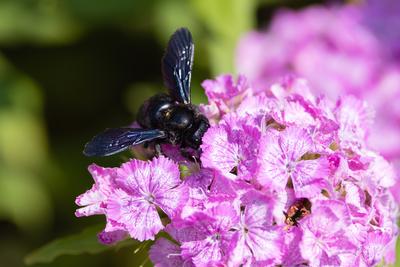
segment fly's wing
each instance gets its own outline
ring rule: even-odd
[[[148,130],[148,129],[120,128],[110,128],[112,129],[107,129],[103,132],[97,135],[90,141],[86,144],[83,153],[86,156],[107,156],[115,154],[123,151],[127,149],[131,146],[137,145],[147,141],[166,137],[165,132],[155,129]]]
[[[168,46],[162,60],[162,70],[164,82],[165,85],[169,90],[170,95],[177,101],[181,103],[187,104],[191,102],[190,86],[194,52],[194,46],[191,34],[189,30],[185,28],[180,28],[172,35],[168,43]]]

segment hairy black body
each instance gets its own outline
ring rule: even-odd
[[[208,119],[198,110],[197,106],[190,104],[184,104],[175,102],[172,97],[166,94],[158,94],[147,100],[141,107],[137,117],[137,121],[141,127],[150,129],[154,128],[163,129],[167,137],[163,140],[174,145],[178,145],[183,148],[186,147],[190,147],[196,149],[200,146],[202,137],[209,127]]]
[[[189,147],[196,149],[201,145],[202,137],[209,127],[208,119],[199,111],[197,106],[191,104],[190,93],[190,84],[193,61],[194,50],[194,46],[190,32],[185,28],[180,28],[170,38],[165,54],[162,60],[162,70],[164,83],[168,89],[168,94],[159,94],[152,97],[143,103],[140,109],[137,117],[137,121],[142,128],[115,128],[107,129],[103,132],[97,135],[90,141],[86,145],[83,153],[87,156],[106,156],[115,154],[134,146],[145,142],[168,143],[179,146],[182,148]]]

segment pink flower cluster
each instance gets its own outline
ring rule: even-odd
[[[395,163],[400,176],[400,106],[395,99],[400,99],[400,2],[396,0],[366,0],[364,5],[349,5],[328,7],[314,6],[298,11],[282,10],[276,14],[272,20],[268,30],[263,32],[251,32],[245,35],[239,43],[237,51],[237,70],[241,73],[245,74],[256,88],[263,90],[267,88],[278,78],[289,73],[305,78],[310,82],[313,92],[317,94],[322,93],[332,98],[345,94],[351,94],[366,100],[376,111],[376,119],[368,140],[370,146]]]
[[[95,181],[92,188],[77,198],[76,203],[82,207],[75,212],[78,217],[104,213],[107,223],[105,229],[99,236],[100,241],[109,245],[128,236],[142,241],[156,239],[149,252],[150,260],[158,266],[373,266],[384,260],[388,263],[394,262],[396,237],[398,232],[396,221],[398,213],[397,206],[389,189],[396,183],[393,167],[381,156],[368,148],[366,140],[373,117],[373,111],[363,102],[351,96],[344,96],[333,102],[323,97],[314,97],[306,81],[289,77],[271,87],[268,91],[254,90],[243,75],[235,82],[229,74],[202,83],[210,102],[200,108],[213,124],[204,136],[199,156],[184,157],[176,147],[163,145],[163,155],[147,161],[133,159],[116,168],[107,168],[91,165],[89,170]]]

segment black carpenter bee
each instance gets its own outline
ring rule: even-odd
[[[197,106],[191,104],[190,83],[194,52],[194,46],[191,34],[189,30],[185,28],[180,28],[171,36],[165,53],[162,59],[162,71],[164,83],[168,90],[169,94],[158,94],[145,101],[138,112],[137,121],[142,128],[115,128],[107,129],[103,132],[97,135],[90,141],[86,145],[83,152],[85,156],[107,156],[115,154],[125,150],[132,146],[153,141],[157,144],[164,143],[168,143],[179,146],[183,148],[189,147],[197,150],[201,144],[203,135],[210,126],[207,118],[199,111]]]

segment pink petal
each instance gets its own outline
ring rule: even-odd
[[[254,227],[249,230],[247,240],[246,238],[246,243],[253,253],[254,258],[258,261],[268,260],[271,259],[277,262],[281,260],[282,253],[280,245],[278,241],[281,237],[275,229],[268,230],[261,228]]]
[[[367,106],[366,102],[363,102],[353,97],[348,96],[342,99],[339,105],[336,116],[340,126],[339,133],[339,137],[341,145],[345,148],[349,148],[355,151],[359,151],[365,144],[366,135],[372,123],[373,118],[374,114],[373,110]]]
[[[390,235],[386,233],[383,233],[379,231],[375,231],[368,233],[368,235],[365,243],[363,246],[363,250],[362,254],[364,261],[368,264],[366,265],[371,266],[379,263],[382,259],[384,255],[386,247],[390,241]]]
[[[288,127],[283,131],[281,136],[278,140],[282,150],[288,159],[293,160],[291,161],[297,160],[307,152],[311,151],[312,145],[312,141],[306,131],[300,128],[294,127]]]
[[[252,257],[253,257],[251,252],[249,248],[246,244],[246,242],[245,235],[241,234],[237,231],[232,237],[230,246],[229,251],[230,251],[229,255],[228,266],[239,266],[246,263],[251,262]]]
[[[381,156],[377,155],[372,162],[369,169],[369,170],[373,171],[371,176],[377,186],[381,187],[386,188],[392,187],[396,182],[396,176],[395,171],[393,166]]]
[[[105,230],[98,234],[98,238],[100,242],[107,245],[111,245],[117,243],[117,242],[122,240],[127,236],[127,232],[123,230],[107,231],[106,232]]]
[[[201,161],[204,167],[209,168],[213,168],[219,170],[223,173],[229,173],[234,167],[238,165],[239,148],[239,144],[233,144],[228,141],[228,133],[224,127],[219,126],[210,128],[203,137],[203,143],[201,148],[203,152],[201,156]]]
[[[99,214],[104,214],[104,209],[103,204],[107,199],[114,189],[115,169],[111,168],[103,168],[94,164],[93,164],[88,167],[88,169],[92,176],[95,181],[95,183],[92,188],[76,198],[76,204],[80,206],[87,206],[77,210],[75,214],[78,217],[85,216],[89,216]]]
[[[152,173],[151,183],[154,191],[156,186],[158,190],[164,190],[175,187],[181,183],[180,176],[179,168],[177,164],[171,160],[162,156],[153,159],[151,163]]]
[[[324,249],[323,245],[319,243],[316,241],[316,237],[313,233],[309,231],[305,231],[303,234],[302,239],[300,243],[300,247],[301,255],[304,259],[308,260],[312,260],[312,262],[319,259],[322,255]]]
[[[178,187],[164,191],[154,195],[156,205],[160,207],[168,216],[168,217],[172,218],[177,215],[180,211],[182,207],[188,200],[188,187],[184,185],[183,185],[178,186]]]
[[[323,177],[328,177],[329,171],[328,162],[324,159],[316,159],[314,160],[302,160],[297,163],[295,169],[292,174],[292,180],[295,192],[297,197],[312,197],[320,193],[322,189],[328,188],[328,184]]]
[[[259,160],[260,167],[257,176],[257,181],[265,187],[271,187],[278,190],[281,190],[285,188],[288,178],[289,177],[286,170],[286,163],[287,161],[279,144],[279,138],[277,135],[273,134],[267,132],[265,136],[261,137],[260,143]]]
[[[155,267],[177,267],[186,266],[188,267],[193,265],[190,263],[185,263],[181,256],[181,251],[179,246],[168,240],[162,237],[156,240],[156,241],[151,247],[149,251],[149,256]]]
[[[317,124],[316,123],[312,115],[308,112],[305,109],[300,103],[291,101],[289,102],[285,101],[284,104],[284,112],[283,121],[285,125],[294,125],[302,127],[307,127],[313,125]]]
[[[229,99],[243,92],[249,88],[248,86],[246,77],[242,75],[238,75],[237,83],[235,84],[231,75],[220,75],[214,80],[205,80],[202,84],[202,86],[205,90],[207,97],[211,100]]]
[[[163,190],[177,186],[180,182],[180,176],[178,166],[173,161],[163,157],[159,157],[152,160],[151,162],[138,160],[134,159],[121,165],[121,166],[117,171],[117,177],[116,181],[125,189],[135,194],[140,194],[152,192],[156,190]]]
[[[106,213],[107,217],[123,225],[132,237],[142,241],[150,239],[154,240],[154,236],[161,230],[164,228],[156,209],[155,205],[150,203],[146,200],[139,198],[135,198],[120,189],[117,189],[113,197],[107,203],[107,209]]]

